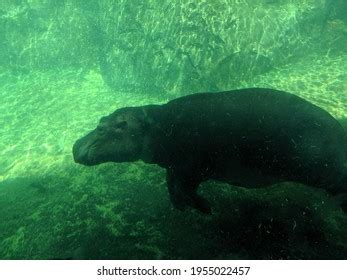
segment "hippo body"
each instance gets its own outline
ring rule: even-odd
[[[286,92],[270,89],[252,88],[216,93],[199,93],[175,99],[163,105],[152,105],[122,108],[101,119],[97,128],[75,143],[73,151],[75,161],[87,165],[94,165],[106,162],[120,162],[142,160],[148,163],[157,164],[167,170],[167,183],[171,201],[176,208],[181,209],[190,206],[206,213],[210,212],[209,202],[196,193],[200,182],[212,179],[244,187],[262,187],[285,181],[291,181],[325,189],[333,194],[345,193],[347,185],[347,137],[343,128],[329,113],[299,97]]]

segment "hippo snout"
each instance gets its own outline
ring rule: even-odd
[[[85,165],[93,165],[95,164],[91,158],[90,151],[91,148],[96,140],[94,139],[95,134],[93,130],[85,136],[77,140],[73,146],[72,150],[73,154],[74,161],[77,163]]]
[[[87,153],[86,149],[81,149],[82,140],[80,139],[74,143],[74,144],[72,149],[74,161],[77,163],[84,164],[86,161],[88,153]]]

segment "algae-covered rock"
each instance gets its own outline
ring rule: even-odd
[[[187,93],[196,91],[225,89],[235,87],[241,81],[318,50],[322,45],[326,46],[338,39],[345,28],[340,16],[333,16],[345,2],[301,0],[271,1],[264,0],[184,1],[186,2],[163,0],[129,1],[125,0],[83,1],[70,0],[60,1],[36,1],[32,0],[12,1],[7,0],[0,3],[0,65],[5,65],[12,73],[19,75],[37,69],[61,69],[67,67],[81,68],[82,72],[92,68],[99,68],[104,80],[113,90],[134,91],[150,93],[175,92]]]
[[[223,89],[234,86],[238,81],[246,79],[253,75],[267,71],[277,65],[284,63],[309,51],[309,46],[319,35],[318,30],[324,24],[323,20],[328,12],[325,1],[237,1],[233,0],[223,1],[209,1],[189,1],[182,4],[174,1],[148,1],[138,2],[120,1],[115,5],[113,1],[104,1],[99,5],[100,12],[109,11],[103,18],[91,20],[92,31],[95,35],[95,42],[99,47],[100,68],[106,81],[112,88],[120,90],[129,89],[139,90],[148,92],[177,91],[185,93],[196,91]]]

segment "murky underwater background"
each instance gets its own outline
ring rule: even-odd
[[[289,183],[258,190],[243,189],[210,181],[204,183],[200,190],[212,203],[214,215],[204,216],[193,210],[182,212],[171,209],[165,184],[165,171],[158,167],[142,163],[106,164],[95,167],[79,166],[72,161],[71,147],[75,140],[94,127],[99,118],[121,107],[165,102],[179,96],[201,91],[216,91],[247,87],[270,87],[295,93],[327,110],[347,127],[347,0],[191,0],[187,1],[155,0],[138,1],[116,0],[1,0],[0,5],[0,259],[288,259],[347,259],[347,218],[338,205],[323,191]]]

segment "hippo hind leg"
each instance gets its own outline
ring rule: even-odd
[[[347,196],[347,165],[343,172],[342,176],[337,176],[336,180],[329,188],[328,186],[328,190],[331,194],[336,195],[346,194]]]
[[[334,195],[335,200],[340,206],[343,210],[345,212],[347,212],[347,167],[346,165],[343,176],[334,184],[331,185],[329,190],[332,195]]]
[[[292,169],[291,176],[296,181],[313,186],[323,188],[332,194],[346,192],[347,185],[343,186],[346,181],[347,183],[347,176],[346,155],[340,150],[342,149],[341,144],[337,139],[324,138],[319,131],[312,130],[314,131],[308,131],[301,136],[293,140],[293,148],[291,154],[292,158],[297,159],[292,162],[291,171]]]

